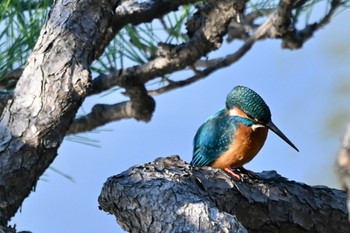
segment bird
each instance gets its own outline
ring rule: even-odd
[[[228,94],[226,100],[225,107],[212,116],[204,123],[200,126],[195,135],[193,142],[193,156],[190,164],[193,166],[208,166],[223,169],[236,178],[240,178],[240,176],[231,170],[238,167],[242,171],[248,171],[242,166],[252,160],[264,145],[269,129],[275,133],[293,148],[297,151],[299,151],[297,147],[292,143],[272,121],[270,109],[261,96],[251,89],[244,86],[235,86]]]

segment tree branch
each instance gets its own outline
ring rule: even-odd
[[[319,186],[314,187],[288,180],[280,176],[275,171],[259,173],[256,180],[245,178],[241,181],[234,180],[222,170],[208,167],[198,168],[193,168],[188,164],[180,160],[178,156],[173,156],[166,158],[160,158],[151,163],[140,166],[135,166],[120,174],[109,178],[103,187],[99,199],[100,209],[116,216],[118,223],[128,232],[164,232],[168,231],[179,232],[236,232],[244,230],[237,220],[250,232],[318,232],[322,233],[347,232],[350,228],[350,224],[347,220],[347,212],[345,204],[346,194],[342,191]]]
[[[227,31],[227,26],[232,19],[238,12],[242,11],[241,6],[236,10],[236,1],[228,0],[215,1],[215,3],[204,13],[199,13],[199,16],[196,16],[196,21],[202,22],[193,35],[190,41],[185,44],[178,45],[160,44],[157,56],[155,59],[143,65],[135,66],[119,70],[109,75],[103,75],[93,80],[93,87],[90,94],[96,94],[115,86],[120,85],[121,82],[125,82],[127,79],[134,80],[136,76],[139,82],[145,83],[153,79],[182,69],[189,65],[191,65],[203,56],[212,51],[220,47],[223,35],[225,35]]]
[[[211,66],[202,71],[195,70],[195,75],[187,79],[175,82],[168,80],[169,84],[166,86],[156,90],[148,91],[148,95],[141,95],[145,97],[139,97],[132,103],[140,103],[139,107],[143,110],[139,111],[132,111],[127,107],[130,107],[130,102],[123,102],[123,103],[110,106],[106,105],[97,105],[93,108],[92,112],[85,116],[83,116],[73,122],[70,129],[67,133],[70,134],[88,131],[112,121],[120,120],[124,117],[125,119],[133,117],[146,121],[150,120],[148,117],[154,111],[154,103],[150,100],[149,104],[143,104],[146,99],[147,101],[148,96],[154,96],[182,87],[189,85],[206,77],[213,72],[219,69],[230,65],[237,61],[246,54],[256,41],[265,35],[265,34],[272,25],[272,17],[269,17],[264,24],[262,24],[250,38],[246,42],[241,48],[234,53],[226,56],[225,58],[215,60]],[[115,81],[115,74],[120,74],[120,70],[112,73],[110,76],[102,75],[98,78],[94,80],[95,86],[99,89],[110,81]],[[134,82],[138,81],[134,79],[125,79],[125,82],[132,81],[132,83],[128,85],[134,85],[133,82]],[[136,114],[138,112],[142,113],[143,111],[147,111],[147,114],[140,114],[138,118]],[[136,87],[135,91],[138,92],[140,89]],[[127,90],[130,89],[124,85]],[[133,92],[129,90],[129,94]],[[128,108],[128,111],[124,110]],[[102,112],[106,110],[106,113]]]
[[[152,21],[154,19],[159,18],[164,15],[170,12],[177,10],[180,6],[192,3],[198,2],[198,0],[159,0],[155,1],[121,1],[120,5],[116,6],[113,19],[112,18],[111,26],[107,32],[104,38],[97,46],[95,53],[95,59],[99,58],[106,47],[122,28],[128,24],[138,25],[138,24]]]
[[[40,35],[21,77],[16,85],[13,100],[9,101],[1,117],[0,132],[0,225],[5,226],[21,205],[23,201],[35,187],[39,178],[50,165],[56,156],[58,148],[77,111],[85,97],[91,81],[89,70],[94,52],[94,48],[109,27],[105,26],[112,20],[112,6],[116,6],[114,1],[102,0],[62,1],[58,0],[53,7],[48,19],[42,29]]]
[[[126,101],[111,105],[105,104],[96,104],[92,109],[90,113],[75,119],[66,133],[66,135],[74,134],[79,133],[90,131],[105,124],[123,119],[135,118],[135,119],[147,122],[150,120],[155,108],[155,102],[153,98],[149,96],[145,89],[143,92],[136,88],[128,92],[131,97],[131,101]]]
[[[166,44],[160,45],[157,58],[149,62],[144,65],[132,67],[115,71],[108,75],[103,74],[93,80],[93,84],[89,94],[96,94],[117,85],[126,88],[126,94],[130,96],[131,102],[136,111],[125,111],[125,108],[120,108],[120,106],[130,106],[125,103],[108,108],[108,110],[113,109],[114,114],[110,117],[104,117],[96,121],[99,125],[91,122],[92,119],[96,120],[96,116],[103,113],[93,112],[76,120],[72,125],[68,133],[74,133],[86,131],[106,123],[107,120],[118,120],[121,115],[127,118],[132,115],[138,120],[149,121],[155,106],[154,100],[149,96],[147,91],[144,86],[144,83],[161,75],[185,68],[187,65],[191,64],[210,51],[219,47],[221,42],[222,36],[228,31],[226,26],[235,15],[237,11],[234,7],[235,1],[227,0],[225,1],[218,1],[207,13],[201,15],[203,24],[193,36],[192,40],[186,44],[175,46]],[[100,107],[106,105],[97,105],[99,110],[106,109]],[[242,10],[240,5],[238,10]],[[217,16],[220,11],[220,17]],[[118,113],[115,111],[121,111]]]
[[[293,1],[285,0],[281,0],[279,5],[278,12],[278,19],[275,24],[274,30],[271,31],[269,36],[273,38],[278,37],[282,38],[282,48],[295,49],[301,48],[304,43],[313,36],[315,32],[327,24],[335,12],[344,2],[340,0],[332,0],[328,12],[317,22],[311,24],[307,24],[303,29],[297,30],[295,26],[295,16],[293,16],[292,11],[296,6],[300,7],[300,4],[304,4],[308,1],[301,1],[296,5]]]
[[[65,135],[69,135],[84,132],[91,131],[96,128],[102,126],[107,123],[114,121],[117,121],[123,119],[134,118],[136,115],[135,111],[133,110],[131,102],[122,102],[115,104],[111,105],[103,104],[97,104],[94,106],[89,114],[76,118]]]
[[[201,71],[195,70],[195,75],[187,79],[175,82],[170,82],[167,86],[148,92],[152,95],[156,95],[164,93],[181,87],[186,86],[202,79],[208,76],[215,71],[221,68],[226,67],[236,62],[248,52],[255,42],[265,35],[267,31],[271,28],[274,17],[272,13],[271,15],[255,32],[235,53],[227,55],[226,57],[217,59],[211,61],[212,65]]]
[[[108,75],[103,74],[94,80],[91,94],[100,92],[113,86],[117,85],[121,86],[121,79],[125,82],[136,81],[133,77],[136,76],[145,82],[158,77],[159,75],[173,72],[185,68],[182,66],[190,66],[194,71],[194,75],[183,80],[177,81],[166,80],[169,84],[157,89],[148,91],[149,96],[154,96],[186,86],[205,78],[214,72],[224,67],[230,66],[237,61],[247,53],[256,41],[267,37],[274,38],[281,37],[284,45],[289,44],[287,48],[295,48],[296,37],[298,37],[297,46],[299,48],[310,38],[314,31],[325,25],[338,7],[340,6],[340,2],[336,0],[332,2],[331,7],[327,14],[322,18],[318,24],[311,24],[316,26],[308,26],[298,32],[292,24],[292,9],[296,7],[295,3],[286,0],[282,0],[276,10],[268,9],[264,9],[265,13],[270,12],[270,14],[262,25],[248,28],[253,33],[237,51],[224,57],[200,62],[197,57],[193,60],[188,59],[188,55],[182,56],[180,52],[182,51],[187,54],[192,52],[192,45],[204,42],[196,41],[201,37],[195,37],[185,45],[174,46],[163,44],[158,53],[158,58],[144,65],[118,70]],[[234,30],[247,31],[247,24],[253,24],[255,19],[261,16],[261,12],[257,13],[252,12],[247,15],[245,22],[240,23],[244,29],[234,28],[230,28],[231,37],[235,34]],[[205,26],[198,26],[198,22],[204,21],[199,16],[195,14],[191,20],[187,24],[191,25],[189,31],[198,33],[204,31]],[[207,16],[212,10],[212,6],[206,6],[205,9],[200,9],[198,13],[202,17]],[[80,123],[79,129],[84,131],[91,128],[91,124],[86,125],[86,130]],[[198,70],[195,66],[204,66],[208,66],[203,70]],[[163,65],[160,69],[151,69],[148,67],[160,67],[159,63]],[[170,59],[175,56],[183,60]],[[119,116],[124,115],[119,113],[116,120],[120,120]],[[305,4],[305,1],[299,1],[298,4]],[[102,124],[108,123],[102,120],[100,120]],[[179,61],[182,65],[176,66]],[[191,65],[195,59],[195,64]],[[113,121],[113,117],[108,119]],[[293,37],[290,36],[293,31]],[[129,118],[128,114],[125,118]],[[233,21],[230,21],[232,26]],[[242,7],[238,9],[242,10]]]
[[[306,3],[306,1],[298,1],[297,3],[285,0],[281,0],[280,4],[274,12],[274,16],[266,21],[260,26],[254,25],[254,20],[261,16],[261,12],[257,13],[253,12],[247,14],[245,22],[235,24],[231,21],[225,20],[220,23],[226,23],[231,22],[229,40],[231,41],[235,38],[248,38],[241,35],[247,32],[252,31],[252,36],[250,36],[243,47],[235,53],[224,58],[215,59],[222,64],[218,67],[219,62],[217,62],[206,71],[202,71],[200,77],[197,76],[198,80],[209,74],[215,70],[224,66],[223,64],[233,64],[228,60],[237,60],[241,57],[239,53],[250,47],[252,43],[248,40],[255,40],[265,38],[282,38],[282,47],[292,49],[301,48],[304,43],[319,29],[325,25],[343,2],[338,0],[332,0],[330,8],[328,12],[319,22],[306,25],[306,27],[300,30],[296,30],[293,20],[292,10]],[[129,73],[135,73],[136,76],[140,78],[145,82],[163,75],[182,69],[195,63],[200,57],[205,55],[212,50],[217,48],[215,46],[208,50],[202,50],[193,47],[197,44],[207,44],[209,40],[199,37],[193,37],[192,40],[184,45],[175,46],[168,46],[163,44],[158,52],[158,57],[144,65],[136,66],[130,68],[118,70],[108,75],[102,75],[94,80],[93,86],[91,94],[99,93],[114,86],[118,86],[121,79],[131,79],[134,77]],[[198,26],[199,22],[203,22],[210,11],[214,6],[206,7],[201,16],[194,15],[187,25],[195,25],[197,26],[190,26],[189,32],[205,33],[205,25],[202,27]],[[273,24],[257,37],[258,31],[272,19]],[[221,41],[218,37],[227,30],[225,30],[210,36],[216,40]],[[273,11],[271,9],[263,9],[265,13]],[[244,7],[235,10],[240,14]],[[217,25],[217,23],[207,23],[208,26]],[[187,55],[192,54],[193,50],[197,52],[192,57]],[[213,14],[213,21],[219,15]],[[233,19],[235,15],[229,15],[229,19]],[[193,80],[196,78],[192,78],[187,80]],[[180,81],[182,86],[184,82]],[[171,83],[171,87],[175,86]]]
[[[241,22],[235,22],[235,18],[244,13],[245,1],[215,1],[211,4],[202,5],[187,23],[188,33],[191,37],[190,41],[185,44],[179,45],[160,44],[156,58],[143,65],[116,70],[108,75],[102,74],[93,80],[93,84],[89,91],[89,95],[96,94],[115,86],[126,88],[126,93],[144,93],[133,100],[144,100],[145,105],[131,101],[132,105],[138,109],[134,109],[132,114],[137,120],[150,121],[154,108],[155,102],[150,96],[161,94],[175,89],[189,85],[206,77],[217,70],[230,65],[239,60],[253,45],[257,40],[265,38],[282,38],[284,48],[300,48],[305,41],[311,37],[313,33],[327,23],[338,7],[343,3],[339,0],[333,0],[327,14],[317,23],[310,24],[301,30],[297,30],[294,25],[296,16],[292,14],[292,10],[307,3],[309,1],[301,1],[293,2],[285,0],[281,0],[276,9],[261,9],[246,14]],[[149,21],[156,16],[161,16],[176,9],[182,4],[196,2],[194,1],[169,1],[146,2],[126,1],[117,7],[113,19],[114,23],[111,30],[107,29],[106,41],[98,44],[98,46],[107,45],[109,36],[114,35],[127,23],[137,24]],[[96,111],[75,120],[69,133],[76,133],[90,130],[114,120],[120,120],[120,116],[131,117],[116,103],[113,107],[108,105],[98,104],[96,109],[105,110],[109,112],[113,109],[112,117],[105,117],[93,123],[88,119],[95,119]],[[180,81],[174,81],[168,80],[168,85],[152,90],[145,91],[144,83],[169,73],[183,69],[188,66],[195,71],[193,76]],[[233,38],[246,40],[243,46],[235,52],[224,57],[204,61],[198,60],[221,45],[222,36],[228,33],[227,40],[232,42]],[[268,13],[271,15],[260,25],[255,25],[254,21]],[[226,7],[230,9],[229,13],[221,15]],[[215,26],[229,24],[229,28]],[[204,70],[196,69],[200,66],[205,66]],[[140,86],[140,91],[131,86]],[[107,114],[98,113],[102,116]],[[219,29],[213,31],[210,29]],[[124,111],[119,113],[115,111]]]

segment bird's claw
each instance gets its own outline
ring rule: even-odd
[[[237,167],[239,168],[225,168],[224,170],[228,173],[233,177],[239,180],[243,180],[242,181],[246,178],[253,179],[255,180],[259,178],[255,173],[242,167]]]

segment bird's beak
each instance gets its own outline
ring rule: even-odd
[[[298,148],[282,133],[272,121],[267,122],[269,123],[264,124],[264,125],[275,133],[287,143],[297,151],[299,152]]]

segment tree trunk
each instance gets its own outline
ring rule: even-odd
[[[1,134],[0,145],[0,224],[5,226],[21,205],[23,201],[35,187],[37,180],[53,161],[57,154],[57,150],[78,109],[85,97],[91,81],[89,67],[95,56],[94,46],[100,42],[108,29],[107,25],[111,18],[116,1],[84,0],[86,1],[55,1],[55,5],[49,15],[49,19],[42,28],[40,36],[21,78],[17,84],[12,102],[8,104],[2,116],[0,127]]]
[[[100,208],[114,215],[119,223],[126,231],[133,232],[247,232],[309,232],[329,233],[340,232],[349,232],[350,224],[347,219],[346,198],[345,192],[321,186],[309,186],[305,184],[287,180],[273,171],[257,174],[258,178],[254,179],[243,176],[241,182],[232,178],[222,170],[208,167],[194,168],[176,156],[166,158],[160,158],[151,163],[140,166],[136,166],[118,175],[109,178],[105,184],[99,197]]]

